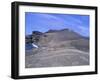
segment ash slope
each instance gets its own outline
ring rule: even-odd
[[[38,37],[39,39],[37,40],[39,41],[35,41],[33,40],[31,41],[39,46],[39,48],[33,48],[29,50],[26,50],[25,63],[25,67],[27,68],[44,67],[50,67],[67,66],[74,66],[85,65],[89,65],[89,38],[83,37],[80,35],[72,31],[67,29],[62,29],[64,30],[50,30],[47,32],[39,35]],[[34,38],[38,36],[36,36],[35,35],[32,39],[34,39]],[[36,38],[35,38],[36,40],[38,38]]]

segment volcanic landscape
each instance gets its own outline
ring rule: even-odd
[[[67,29],[63,29],[61,30],[50,30],[44,33],[37,31],[33,31],[31,35],[27,35],[25,40],[26,45],[24,46],[26,46],[25,55],[25,67],[28,68],[46,67],[54,67],[71,66],[76,66],[89,65],[89,38],[87,37],[82,36],[75,32],[71,30]],[[36,45],[38,47],[34,47],[32,44]]]

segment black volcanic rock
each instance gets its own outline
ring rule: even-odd
[[[43,34],[42,32],[37,31],[33,31],[31,35],[26,35],[25,39],[26,41],[26,43],[34,43],[32,42],[37,43],[38,42],[40,38]]]
[[[32,43],[32,35],[27,35],[26,34],[25,39],[26,44],[31,43]]]
[[[33,31],[32,34],[32,41],[36,43],[39,42],[40,37],[44,34],[43,33],[38,31]]]
[[[42,35],[43,33],[38,31],[34,31],[33,30],[32,35]]]

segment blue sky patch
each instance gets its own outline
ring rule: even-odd
[[[46,32],[51,29],[54,30],[67,29],[67,28],[74,31],[83,36],[89,37],[89,21],[90,23],[89,15],[82,15],[78,14],[80,15],[76,14],[78,15],[72,14],[61,14],[45,13],[37,13],[29,12],[25,12],[25,28],[26,28],[25,32],[26,30],[25,34],[27,35],[32,33],[32,31],[35,31]]]

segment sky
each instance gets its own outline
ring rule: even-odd
[[[39,13],[29,12],[25,12],[25,29],[26,33],[24,34],[28,35],[33,33],[31,32],[34,31],[47,32],[47,31],[52,29],[53,30],[68,29],[72,30],[77,33],[83,36],[88,37],[89,37],[89,17],[88,15],[84,15],[76,14],[78,15],[72,14],[61,14],[45,13]]]

